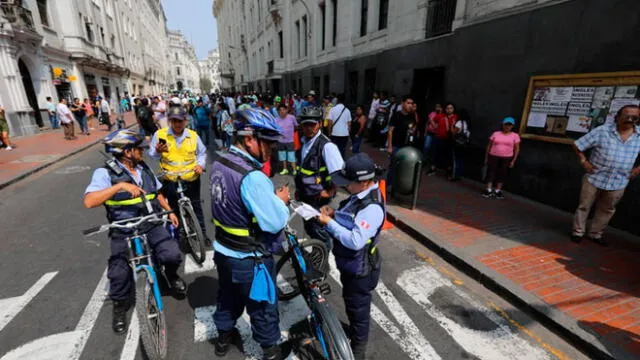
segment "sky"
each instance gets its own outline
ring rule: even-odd
[[[201,60],[206,58],[209,51],[217,48],[217,27],[212,8],[213,0],[161,0],[167,19],[167,27],[171,30],[181,30],[186,39],[195,47],[197,57]]]

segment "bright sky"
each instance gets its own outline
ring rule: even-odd
[[[181,30],[185,37],[195,48],[198,59],[202,60],[206,58],[208,51],[217,48],[217,27],[212,8],[213,0],[161,0],[167,19],[167,27],[171,30]]]

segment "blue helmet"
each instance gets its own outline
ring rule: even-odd
[[[144,136],[133,131],[125,129],[121,129],[113,132],[106,136],[101,142],[105,145],[105,151],[108,153],[115,154],[115,155],[123,153],[127,149],[135,148],[140,147],[148,147]]]
[[[241,136],[252,135],[256,135],[258,138],[270,141],[279,141],[283,130],[278,124],[275,118],[267,111],[260,109],[247,108],[242,110],[236,111],[237,120],[235,124],[235,130],[237,134]]]

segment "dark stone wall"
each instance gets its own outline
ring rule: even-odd
[[[288,74],[286,78],[296,78],[302,75],[306,90],[312,85],[312,74],[331,74],[331,91],[348,93],[347,73],[359,71],[359,88],[364,85],[364,70],[376,67],[376,88],[400,95],[409,93],[413,85],[415,68],[446,67],[444,90],[447,100],[467,109],[471,115],[472,147],[468,157],[467,176],[478,180],[487,137],[498,128],[502,117],[512,116],[520,121],[530,76],[537,75],[606,72],[640,70],[640,0],[575,0],[458,29],[452,34],[416,44],[314,68],[297,74]],[[521,156],[506,185],[507,190],[567,211],[573,211],[577,204],[583,172],[570,146],[523,139]],[[611,224],[640,236],[640,226],[636,223],[640,209],[640,179],[630,184]],[[357,89],[358,102],[368,104],[364,90]]]

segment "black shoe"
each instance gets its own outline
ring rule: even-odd
[[[126,315],[129,308],[129,305],[127,301],[117,301],[113,300],[113,314],[112,327],[113,331],[117,334],[123,334],[127,327]]]
[[[279,360],[283,359],[282,354],[282,352],[280,346],[276,345],[268,347],[264,348],[263,349],[263,360]]]
[[[216,356],[221,357],[225,356],[227,354],[230,345],[236,335],[239,335],[237,330],[238,329],[234,328],[228,331],[219,331],[218,336],[214,341],[215,351]]]
[[[504,195],[503,192],[498,190],[499,191],[495,191],[495,193],[494,198],[499,200],[503,200],[504,199]]]
[[[365,360],[366,348],[367,344],[365,343],[357,344],[352,342],[351,346],[353,355],[355,360]]]
[[[583,236],[572,234],[570,238],[571,241],[575,243],[580,243],[582,241],[583,237]]]
[[[482,196],[486,198],[493,198],[495,197],[495,193],[491,190],[486,189],[486,190],[483,191]]]
[[[609,246],[608,242],[601,238],[595,238],[589,237],[587,238],[597,244],[602,246],[605,247]]]
[[[204,243],[206,247],[212,247],[212,240],[210,238],[206,237],[205,238]]]
[[[165,268],[165,273],[170,286],[174,290],[176,294],[182,296],[186,295],[186,284],[182,278],[177,274],[177,269]]]

